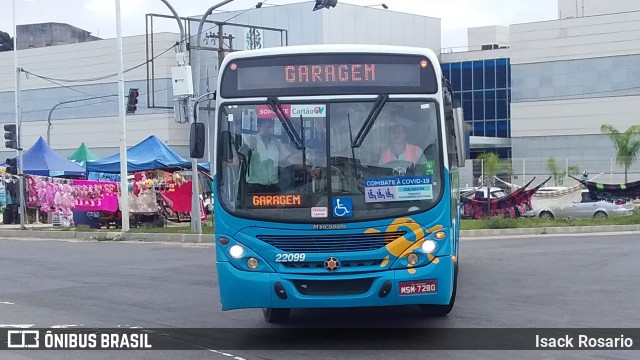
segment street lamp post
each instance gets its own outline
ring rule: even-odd
[[[124,76],[123,49],[121,29],[121,13],[120,0],[115,0],[116,8],[116,25],[117,41],[118,63],[118,86],[119,108],[119,117],[121,124],[120,147],[120,197],[121,219],[121,229],[123,233],[130,231],[129,220],[128,183],[127,156],[126,131],[126,119],[124,97]]]

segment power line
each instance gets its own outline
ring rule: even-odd
[[[76,92],[80,93],[84,95],[87,95],[91,97],[96,96],[95,94],[91,94],[74,88],[73,87],[61,84],[58,82],[28,71],[24,69],[20,70],[26,74],[32,75],[46,81],[50,82],[59,86],[70,90]],[[109,101],[116,102],[112,100],[111,100],[107,100]]]
[[[104,80],[118,75],[118,73],[114,73],[98,77],[83,79],[66,79],[54,78],[29,72],[31,74],[44,80],[54,82],[54,81],[71,83],[78,82],[90,82]],[[134,70],[145,65],[163,55],[175,47],[176,45],[172,45],[172,46],[155,56],[153,58],[135,66],[124,70],[124,73]],[[27,71],[23,69],[24,72],[28,72]]]

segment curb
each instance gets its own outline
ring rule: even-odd
[[[19,238],[40,239],[71,240],[104,241],[128,241],[151,242],[168,242],[191,243],[214,243],[214,236],[211,234],[196,234],[136,233],[104,232],[61,231],[33,230],[3,230],[0,234],[0,238],[21,239]]]
[[[128,241],[151,242],[194,243],[214,243],[214,236],[210,234],[140,233],[100,232],[65,231],[37,230],[32,229],[24,230],[4,229],[0,234],[0,238],[17,239],[23,238],[36,239],[75,240],[98,241]],[[640,233],[640,224],[635,225],[578,226],[570,227],[524,228],[467,230],[461,230],[461,238],[498,237],[528,235],[549,235],[595,233],[606,233],[636,231]]]
[[[631,231],[640,231],[640,224],[636,225],[615,225],[593,226],[576,226],[558,227],[536,228],[523,228],[501,229],[461,230],[461,238],[486,237],[512,236],[525,235],[547,235],[570,234],[593,233],[607,233]]]

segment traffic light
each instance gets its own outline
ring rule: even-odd
[[[137,88],[130,88],[129,91],[128,100],[126,109],[126,113],[129,114],[133,114],[136,112],[137,108],[138,101],[137,99],[139,95],[139,92]]]
[[[9,149],[18,149],[18,142],[17,129],[15,124],[5,124],[4,127],[5,132],[4,137],[6,141],[5,142],[5,147]]]
[[[8,173],[13,175],[17,175],[17,158],[7,158],[6,161],[7,166],[6,171]]]
[[[316,0],[316,3],[314,7],[313,11],[319,10],[323,8],[327,8],[328,9],[337,5],[337,1],[339,0]]]

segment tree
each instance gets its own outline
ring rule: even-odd
[[[616,163],[624,167],[624,182],[627,183],[628,169],[633,162],[635,161],[640,150],[640,125],[633,125],[624,132],[622,133],[609,124],[603,124],[601,127],[601,132],[608,134],[614,145],[617,153],[616,156]]]
[[[499,159],[498,155],[494,153],[483,153],[478,156],[478,159],[482,160],[483,166],[483,172],[485,176],[485,180],[487,187],[490,187],[493,182],[493,177],[502,171],[511,171],[512,167],[510,161],[506,160]]]
[[[11,38],[9,34],[0,30],[0,52],[5,51],[9,51],[13,50],[13,38]]]
[[[554,179],[555,186],[562,185],[564,178],[567,174],[567,171],[561,171],[554,157],[549,157],[547,160],[547,169],[552,175]],[[579,175],[580,171],[579,167],[575,165],[570,165],[567,170],[569,175]]]

